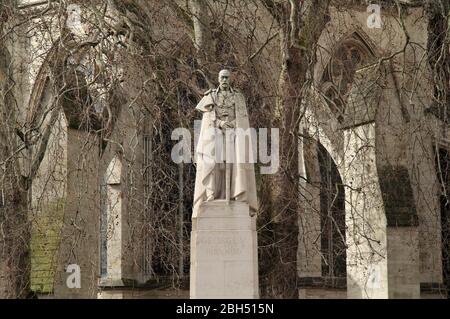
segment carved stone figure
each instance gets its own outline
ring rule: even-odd
[[[224,200],[228,201],[233,200],[248,203],[250,210],[250,214],[254,215],[257,210],[256,186],[252,153],[251,134],[241,134],[250,128],[246,106],[245,96],[231,86],[231,73],[227,69],[219,72],[219,85],[217,89],[208,90],[195,109],[203,113],[199,139],[196,151],[197,161],[197,170],[195,186],[193,217],[196,217],[199,206],[205,201]]]

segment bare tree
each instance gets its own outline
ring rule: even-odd
[[[132,260],[134,264],[145,269],[150,279],[180,288],[184,283],[188,263],[190,200],[193,194],[194,165],[179,166],[172,163],[170,157],[171,146],[170,133],[176,127],[191,128],[193,120],[198,116],[193,109],[205,91],[215,85],[216,75],[221,68],[227,67],[236,71],[236,82],[249,99],[250,117],[253,127],[280,127],[280,169],[275,176],[257,176],[261,206],[259,214],[262,296],[298,298],[297,256],[299,217],[304,215],[302,201],[311,200],[299,197],[301,177],[299,171],[299,143],[305,138],[305,154],[315,157],[314,169],[319,177],[313,186],[329,197],[323,200],[329,208],[316,211],[327,228],[337,232],[324,239],[329,240],[330,251],[319,251],[323,255],[333,255],[332,246],[345,251],[345,239],[342,222],[334,220],[335,203],[342,200],[342,185],[331,157],[300,129],[307,107],[313,108],[308,92],[313,84],[319,39],[329,22],[331,6],[341,10],[354,5],[365,6],[366,1],[326,0],[313,0],[151,1],[137,0],[59,1],[46,3],[35,13],[25,15],[16,10],[15,1],[3,0],[0,5],[0,255],[0,297],[25,298],[30,296],[30,189],[46,154],[51,133],[59,115],[63,114],[70,128],[86,132],[100,140],[100,160],[110,145],[118,148],[128,167],[136,166],[139,143],[129,147],[130,154],[122,154],[125,148],[118,122],[126,111],[136,128],[129,140],[138,140],[144,134],[146,156],[138,177],[145,181],[145,190],[134,190],[135,171],[130,174],[124,195],[144,209],[144,222],[131,236],[137,240],[144,238],[148,243],[146,261]],[[25,37],[16,31],[20,26],[32,24],[37,16],[51,17],[53,30],[51,44],[28,105],[20,105],[13,75],[15,66],[9,48],[12,36]],[[449,0],[428,1],[429,30],[428,62],[433,71],[434,103],[430,111],[437,113],[448,122],[449,92],[448,16],[450,8]],[[84,9],[86,34],[82,38],[66,27],[66,6],[74,1]],[[52,101],[47,109],[39,107],[45,86],[51,89]],[[391,5],[398,9],[398,22],[404,29],[404,3],[396,1]],[[409,43],[408,33],[403,29],[407,40],[403,52],[379,59],[378,66],[405,52]],[[265,71],[270,55],[278,56],[273,70]],[[22,124],[19,118],[24,109],[28,114],[28,120]],[[403,113],[405,123],[411,117],[406,107]],[[338,246],[332,242],[333,236],[340,239]],[[327,266],[332,275],[334,271],[332,264]],[[326,263],[333,258],[321,256]]]
[[[2,39],[0,46],[0,153],[1,173],[0,171],[1,187],[0,225],[0,298],[21,298],[29,296],[29,284],[30,266],[29,243],[30,235],[27,214],[27,190],[29,186],[23,175],[20,160],[20,154],[25,148],[25,137],[17,131],[16,120],[18,109],[14,99],[14,83],[12,79],[12,63],[10,54],[4,40],[7,23],[14,14],[13,1],[3,1],[0,5],[0,35]]]
[[[273,127],[280,127],[280,172],[273,178],[272,213],[278,224],[275,231],[275,242],[279,243],[276,248],[276,258],[273,267],[281,270],[274,274],[271,283],[272,288],[279,284],[278,293],[285,298],[297,298],[296,271],[296,255],[294,247],[296,247],[298,227],[297,220],[300,210],[298,193],[300,176],[298,170],[298,149],[291,146],[299,144],[301,134],[300,130],[300,122],[304,114],[303,103],[306,91],[312,83],[312,76],[317,42],[328,20],[328,9],[331,1],[281,1],[261,0],[262,5],[267,9],[279,25],[281,59],[281,70],[278,80],[277,106],[273,115],[274,120]]]

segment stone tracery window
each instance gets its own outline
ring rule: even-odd
[[[362,39],[359,35],[355,33],[341,44],[337,48],[333,53],[329,63],[324,71],[322,79],[322,90],[330,108],[340,122],[342,122],[345,109],[345,104],[352,87],[353,82],[356,71],[369,64],[372,60],[374,55],[368,45]]]

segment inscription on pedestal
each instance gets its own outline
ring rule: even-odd
[[[214,233],[209,232],[201,235],[201,241],[199,241],[199,246],[206,254],[214,256],[221,256],[219,257],[234,255],[238,255],[244,252],[243,242],[246,236],[239,236],[239,234],[221,233],[220,232]]]
[[[197,248],[197,259],[211,259],[212,256],[217,260],[250,260],[251,256],[247,253],[252,250],[252,233],[247,231],[230,231],[226,232],[216,231],[211,232],[205,231],[198,231],[196,240]]]

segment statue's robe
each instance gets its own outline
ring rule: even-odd
[[[216,138],[217,134],[222,134],[217,129],[215,108],[218,94],[218,89],[208,91],[196,107],[197,110],[203,113],[200,132],[196,149],[196,159],[197,167],[194,196],[193,217],[196,217],[200,206],[207,199],[207,188],[212,186],[207,180],[213,172],[217,164],[215,156],[216,151]],[[248,203],[251,213],[255,213],[258,209],[254,165],[252,162],[240,161],[236,158],[243,158],[248,159],[252,158],[251,149],[253,143],[249,142],[247,147],[235,147],[235,159],[233,163],[229,164],[231,168],[230,200],[236,199]],[[236,129],[241,129],[246,130],[250,128],[246,106],[245,98],[240,92],[233,90],[235,105],[235,113],[236,117],[235,124]],[[235,145],[246,145],[243,134],[236,134],[234,141]],[[240,154],[240,152],[245,152],[245,154]]]

